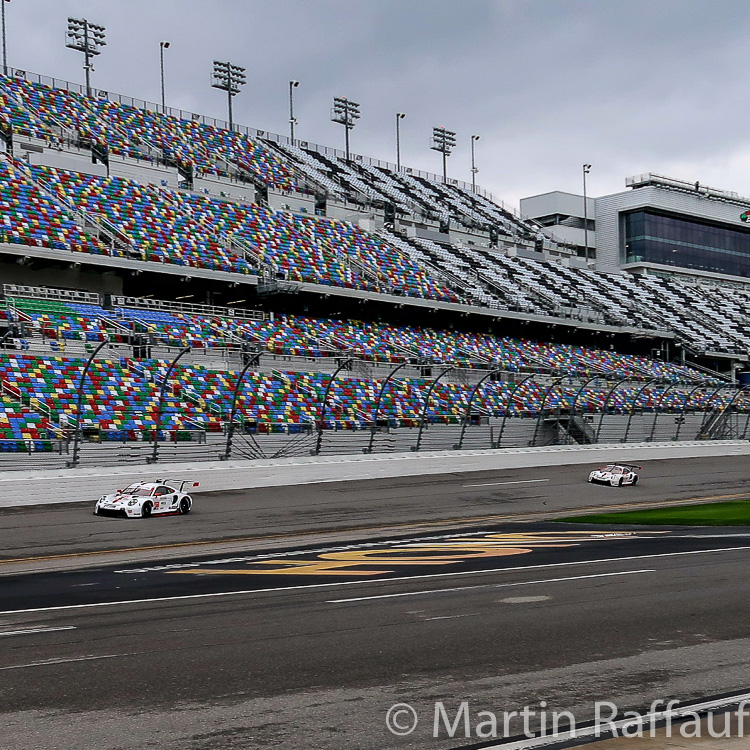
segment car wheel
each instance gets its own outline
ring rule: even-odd
[[[141,514],[142,512],[142,518],[147,518],[151,517],[152,513],[152,503],[148,500],[142,507]]]
[[[618,482],[617,486],[620,487],[623,485],[623,478],[621,477]]]
[[[191,508],[191,504],[189,499],[186,497],[182,498],[179,504],[179,510],[180,514],[185,515],[190,513]]]
[[[632,481],[632,485],[635,486],[638,482],[638,476],[635,476]]]

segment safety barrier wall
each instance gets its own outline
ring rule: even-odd
[[[596,444],[692,443],[700,436],[706,415],[701,412],[680,414],[642,412],[631,415],[625,414],[588,415],[595,421],[601,417],[602,425],[598,440],[583,445],[565,432],[558,422],[531,417],[492,418],[479,425],[462,425],[426,424],[420,434],[419,427],[381,427],[358,429],[329,429],[319,432],[314,425],[271,425],[261,431],[243,432],[235,430],[229,455],[227,452],[227,434],[184,431],[163,433],[159,442],[157,461],[153,461],[153,440],[115,441],[98,438],[81,442],[76,463],[79,467],[140,465],[154,463],[171,465],[176,463],[239,460],[259,461],[316,456],[375,455],[440,451],[477,450],[500,452],[517,449],[562,446],[585,448]],[[15,452],[0,452],[0,473],[68,467],[73,463],[73,440],[69,437],[50,441],[46,451],[34,450],[33,441],[19,441]],[[731,414],[729,429],[721,435],[705,438],[704,442],[733,439],[746,441],[750,433],[750,413]]]
[[[93,504],[99,496],[135,481],[146,481],[167,478],[200,482],[197,495],[210,492],[340,481],[369,480],[413,476],[432,476],[445,473],[485,471],[548,466],[599,464],[616,460],[639,461],[709,457],[747,457],[750,453],[750,443],[738,441],[713,442],[601,444],[587,447],[571,446],[440,452],[430,451],[371,455],[295,457],[250,461],[244,460],[172,463],[165,467],[142,464],[105,467],[81,467],[77,470],[56,468],[33,471],[0,472],[0,507],[76,502]],[[210,507],[211,496],[200,497],[199,502]],[[588,468],[582,466],[582,482]]]

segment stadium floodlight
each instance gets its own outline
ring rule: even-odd
[[[6,17],[5,2],[9,2],[12,0],[2,0],[1,4],[2,12],[2,41],[3,63],[3,74],[8,75],[7,55],[6,34]]]
[[[87,96],[91,97],[90,74],[94,69],[91,58],[101,53],[100,47],[106,46],[105,35],[105,27],[91,23],[84,19],[77,19],[68,17],[67,35],[68,41],[65,47],[84,53],[84,67],[86,78],[86,88]]]
[[[444,183],[447,183],[447,157],[451,155],[452,149],[456,147],[456,133],[441,126],[433,128],[432,142],[430,148],[442,154],[443,168],[443,177]]]
[[[588,241],[588,227],[587,194],[587,184],[586,177],[590,172],[592,165],[590,164],[583,164],[582,170],[583,182],[584,233],[584,254],[586,262],[588,263],[589,256]]]
[[[356,120],[360,118],[360,105],[344,97],[334,97],[334,104],[331,115],[331,121],[344,125],[345,129],[345,143],[346,161],[350,162],[349,131],[354,127]]]
[[[294,106],[293,93],[294,89],[300,85],[300,82],[296,80],[291,80],[289,83],[289,113],[290,135],[291,144],[294,145],[295,141],[295,126],[297,121],[294,115]]]
[[[471,162],[472,184],[472,192],[476,193],[476,175],[479,171],[476,166],[475,159],[475,142],[480,139],[480,135],[471,135]]]
[[[161,93],[162,109],[164,113],[166,113],[165,92],[165,81],[164,58],[164,50],[170,47],[170,41],[160,41],[160,67],[161,89]]]
[[[396,116],[396,147],[397,167],[397,171],[400,171],[401,166],[400,155],[400,122],[406,115],[405,113],[397,112],[395,118]]]
[[[247,82],[246,75],[246,68],[235,65],[228,62],[213,61],[213,78],[212,87],[222,90],[227,92],[228,100],[228,109],[229,129],[233,131],[233,123],[232,100],[233,98]]]

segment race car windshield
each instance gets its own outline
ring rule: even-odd
[[[151,488],[133,487],[129,487],[125,489],[123,494],[126,494],[138,497],[146,497],[151,495]]]

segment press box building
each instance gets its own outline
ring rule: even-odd
[[[744,222],[750,209],[750,199],[734,193],[654,174],[649,173],[626,178],[627,191],[587,200],[589,255],[595,257],[596,269],[607,272],[622,271],[663,275],[686,275],[701,277],[707,282],[740,284],[750,286],[750,226]],[[585,255],[583,196],[557,191],[522,199],[520,212],[578,246],[579,254]]]

